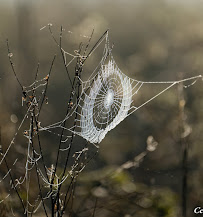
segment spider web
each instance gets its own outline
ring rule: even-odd
[[[16,158],[11,166],[2,178],[0,182],[7,180],[10,182],[10,188],[15,190],[20,186],[24,184],[26,189],[26,202],[24,206],[25,213],[30,214],[35,213],[42,204],[44,207],[44,201],[57,194],[57,189],[76,171],[82,171],[86,164],[80,165],[80,159],[83,155],[85,159],[88,148],[84,148],[74,153],[74,162],[68,172],[65,171],[57,176],[54,166],[47,166],[44,161],[40,145],[38,149],[34,148],[32,137],[38,135],[38,132],[46,132],[55,135],[57,138],[61,136],[56,130],[61,129],[67,132],[62,135],[61,141],[62,144],[59,149],[60,152],[69,152],[73,136],[78,135],[96,146],[103,140],[108,132],[116,127],[121,122],[130,115],[175,85],[183,82],[190,81],[192,86],[202,76],[200,75],[177,81],[148,82],[136,80],[129,77],[120,70],[113,57],[112,50],[109,43],[108,30],[98,44],[92,48],[92,54],[100,44],[105,40],[105,44],[102,59],[90,76],[86,81],[82,80],[79,75],[77,78],[82,90],[77,93],[75,89],[72,94],[74,102],[70,102],[70,110],[62,120],[47,126],[42,126],[45,124],[39,122],[38,117],[42,106],[39,101],[46,101],[45,95],[50,73],[44,78],[35,81],[29,87],[23,87],[23,90],[27,95],[39,90],[41,94],[38,98],[31,95],[28,102],[23,98],[22,103],[26,103],[27,110],[11,142],[3,153],[0,162],[1,166],[5,160],[7,166],[6,158],[14,145],[17,136],[23,128],[24,134],[27,140],[27,153],[25,162],[24,175],[13,180],[11,174],[12,169],[16,166],[19,160]],[[162,84],[166,86],[158,93],[143,103],[137,106],[134,105],[134,96],[138,94],[143,88],[147,88],[147,84]],[[37,179],[39,180],[39,193],[34,202],[30,202],[30,185],[33,169],[36,168]],[[77,54],[71,54],[61,48],[64,58],[67,67],[78,57],[83,60],[87,57]],[[23,126],[28,118],[31,121],[28,129]],[[32,115],[34,106],[38,111],[36,117]],[[74,119],[74,123],[67,127],[67,121]],[[1,202],[8,198],[11,194],[9,192]],[[67,56],[71,56],[71,60],[67,62]],[[36,135],[32,134],[36,131]]]
[[[75,105],[70,114],[62,121],[43,128],[42,130],[46,130],[57,127],[61,128],[61,123],[68,119],[77,113],[78,117],[77,121],[74,126],[64,129],[82,137],[89,142],[94,144],[99,143],[103,140],[108,132],[113,129],[122,121],[131,114],[139,109],[166,91],[175,85],[187,81],[191,81],[192,83],[184,87],[188,87],[194,84],[198,79],[203,77],[201,75],[192,77],[186,79],[174,81],[151,81],[147,82],[133,79],[124,74],[119,68],[114,59],[112,53],[109,43],[108,33],[107,32],[104,51],[102,59],[98,66],[95,69],[87,81],[84,81],[79,78],[82,86],[82,90],[78,100]],[[137,106],[133,105],[133,98],[140,90],[146,86],[146,84],[162,84],[167,86],[157,94],[153,96],[142,104]]]

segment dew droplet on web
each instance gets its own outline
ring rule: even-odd
[[[13,55],[13,53],[8,53],[8,57],[12,57]]]

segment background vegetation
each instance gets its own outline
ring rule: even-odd
[[[159,0],[149,1],[145,0],[129,1],[95,1],[91,0],[81,1],[72,1],[66,0],[8,1],[0,0],[0,110],[1,144],[7,146],[14,134],[23,116],[23,110],[21,106],[21,91],[11,71],[7,55],[6,38],[9,38],[15,60],[15,65],[19,78],[26,86],[34,79],[37,62],[41,64],[41,73],[45,75],[56,48],[47,28],[40,30],[45,24],[52,23],[55,31],[60,31],[60,24],[65,28],[63,46],[69,51],[76,50],[80,41],[88,41],[84,36],[90,35],[93,28],[95,29],[94,42],[106,29],[110,28],[110,39],[114,44],[113,54],[116,61],[121,70],[130,77],[145,81],[154,80],[177,80],[180,76],[187,77],[203,74],[203,24],[203,1],[169,1]],[[100,217],[114,216],[137,217],[151,217],[160,216],[173,217],[181,215],[182,172],[183,148],[181,144],[181,117],[180,100],[178,87],[175,87],[129,117],[107,135],[100,145],[99,154],[88,165],[79,178],[75,193],[76,197],[73,216],[91,216],[97,198],[95,216]],[[203,138],[202,134],[203,122],[202,82],[197,82],[193,87],[184,90],[184,98],[186,103],[184,109],[184,120],[188,128],[192,130],[187,139],[189,145],[188,154],[188,217],[193,216],[194,207],[203,205],[203,177],[202,173],[203,165]],[[49,124],[62,118],[65,114],[61,110],[66,104],[65,92],[69,90],[63,65],[57,59],[53,72],[48,95],[49,103],[44,110],[44,121]],[[157,149],[153,152],[149,152],[139,166],[117,172],[117,169],[126,162],[132,160],[146,149],[148,136],[153,136],[158,143]],[[50,156],[50,166],[55,155],[54,143],[49,138],[45,138],[46,144],[44,148],[46,152],[46,156]],[[89,59],[84,72],[89,73],[100,59],[99,50]],[[145,87],[136,99],[138,103],[151,94],[151,88]],[[14,154],[23,158],[25,148],[20,141],[16,147]],[[12,201],[16,215],[20,215],[20,209],[17,204],[17,199],[13,196]],[[6,191],[6,183],[0,183],[2,196]],[[9,203],[5,206],[1,205],[0,212],[5,212]],[[4,174],[3,168],[0,175]]]

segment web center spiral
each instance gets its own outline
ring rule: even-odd
[[[109,89],[106,94],[106,95],[104,99],[104,107],[107,109],[109,109],[114,102],[114,91],[111,89]]]
[[[128,114],[132,100],[132,91],[131,80],[127,76],[123,74],[117,66],[114,60],[110,59],[108,63],[102,66],[94,80],[89,92],[85,93],[84,103],[82,107],[80,124],[82,137],[91,142],[92,143],[100,143],[107,133],[109,131],[117,126]]]

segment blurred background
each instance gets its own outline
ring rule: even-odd
[[[54,33],[58,38],[61,24],[65,30],[63,34],[63,47],[70,52],[77,50],[80,42],[87,42],[89,36],[94,28],[92,46],[108,28],[109,32],[110,43],[114,43],[113,53],[115,61],[123,73],[138,80],[150,81],[177,80],[202,74],[203,68],[203,0],[191,1],[155,0],[151,1],[143,0],[108,1],[93,0],[79,1],[63,0],[58,1],[50,0],[37,0],[33,1],[17,0],[0,0],[0,112],[1,146],[5,149],[13,137],[25,111],[21,104],[21,90],[12,72],[8,59],[6,41],[8,37],[13,55],[13,59],[18,77],[24,86],[30,85],[34,79],[37,63],[40,62],[40,72],[42,77],[47,74],[54,54],[58,55],[53,71],[48,93],[49,103],[43,111],[43,121],[47,124],[53,123],[64,117],[67,100],[67,93],[70,85],[56,46],[47,28],[42,28],[49,23],[52,24]],[[181,216],[182,209],[183,163],[183,154],[186,143],[188,159],[187,217],[195,216],[193,212],[194,207],[203,205],[203,145],[202,123],[203,117],[202,82],[197,80],[196,84],[187,89],[175,86],[127,118],[107,135],[100,145],[99,153],[88,165],[81,175],[76,188],[75,212],[77,210],[79,214],[74,216],[90,216],[90,207],[94,207],[95,198],[97,198],[95,217],[157,217],[161,216],[170,217]],[[158,144],[156,150],[148,153],[140,162],[131,168],[116,172],[123,164],[134,159],[146,150],[147,142],[152,136]],[[55,143],[48,138],[44,138],[44,149],[48,164],[51,164],[55,156]],[[12,151],[11,159],[22,159],[27,150],[24,138],[19,138],[19,142]],[[86,64],[84,74],[89,75],[102,57],[98,49],[89,59]],[[15,214],[21,216],[20,208],[17,204],[17,199],[14,195],[9,202],[5,202],[6,206],[0,205],[1,216],[13,203]],[[151,97],[152,88],[146,86],[141,89],[141,95],[137,96],[136,103],[140,104],[144,97]],[[2,198],[7,192],[6,183],[2,182],[0,185]],[[5,168],[1,167],[0,173],[1,179],[5,173]],[[23,167],[20,160],[16,174],[21,173],[19,168]]]

